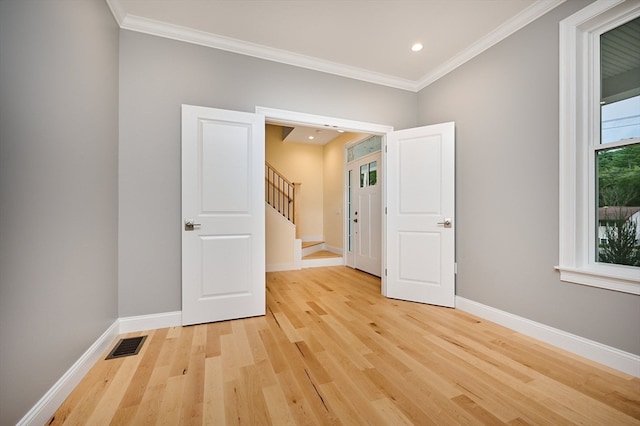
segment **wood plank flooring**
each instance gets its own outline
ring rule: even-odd
[[[450,425],[463,424],[555,425],[572,424],[603,425],[640,425],[640,380],[552,347],[505,328],[457,310],[386,299],[380,295],[380,279],[342,266],[267,274],[267,316],[126,335],[149,335],[138,356],[99,361],[49,421],[51,425]]]

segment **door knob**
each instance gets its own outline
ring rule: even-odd
[[[451,228],[451,226],[452,222],[450,218],[445,218],[443,222],[439,222],[436,224],[440,225],[444,225],[444,228]]]
[[[194,227],[197,226],[201,226],[201,224],[196,223],[195,224],[193,219],[189,219],[185,220],[185,229],[186,231],[190,231],[194,230]]]

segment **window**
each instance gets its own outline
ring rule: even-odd
[[[378,135],[374,135],[352,146],[347,149],[347,162],[351,162],[357,159],[381,150],[382,140],[382,136]]]
[[[353,223],[352,225],[353,217],[352,186],[352,170],[348,170],[347,187],[348,185],[347,192],[347,209],[348,215],[347,224],[348,228],[347,232],[348,236],[347,238],[348,244],[348,252],[352,252],[353,230]]]
[[[635,262],[640,253],[640,192],[640,159],[640,4],[636,2],[598,0],[560,23],[560,256],[558,269],[562,280],[636,294],[640,294],[640,263]]]
[[[377,185],[377,161],[367,163],[360,166],[360,187],[362,188]]]

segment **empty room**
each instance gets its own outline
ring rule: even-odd
[[[91,424],[640,424],[640,56],[640,0],[237,0],[167,1],[141,0],[0,0],[0,381],[0,425]],[[132,353],[105,360],[124,338],[139,344]]]

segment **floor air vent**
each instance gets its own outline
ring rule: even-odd
[[[138,353],[141,348],[143,343],[147,336],[138,336],[140,337],[125,338],[120,340],[106,358],[106,360],[116,358],[124,357],[134,355]]]

